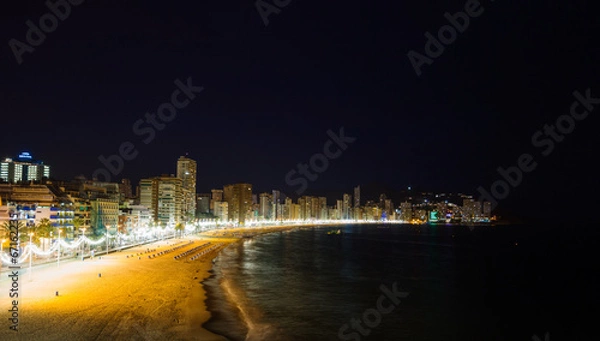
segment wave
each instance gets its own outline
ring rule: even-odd
[[[232,340],[247,341],[279,340],[280,330],[274,326],[262,321],[263,312],[251,303],[240,283],[236,279],[241,269],[241,254],[248,255],[249,250],[244,248],[244,242],[232,244],[221,251],[219,255],[215,260],[212,270],[213,275],[205,284],[207,295],[211,304],[207,304],[213,316],[206,327],[217,334],[224,335]],[[245,328],[240,327],[241,322]]]
[[[251,305],[245,296],[242,289],[238,287],[232,279],[224,275],[221,281],[221,285],[230,303],[234,304],[239,312],[239,315],[248,330],[244,341],[251,341],[274,340],[278,334],[277,329],[272,325],[260,322],[262,314],[257,308]]]

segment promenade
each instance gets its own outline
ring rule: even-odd
[[[33,267],[31,280],[26,266],[19,271],[19,298],[9,298],[11,279],[4,272],[0,281],[0,322],[0,340],[188,340],[225,340],[200,326],[211,317],[204,304],[205,294],[200,282],[209,276],[212,260],[223,247],[237,239],[229,238],[214,238],[204,239],[196,235],[183,238],[156,242],[82,261],[73,259],[61,263],[59,268],[55,263]],[[187,256],[176,261],[175,256],[208,242],[221,245],[210,252],[192,261]],[[13,300],[18,300],[18,332],[11,330],[10,311]]]

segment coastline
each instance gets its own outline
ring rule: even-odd
[[[202,236],[213,238],[227,238],[236,239],[235,241],[227,245],[226,247],[230,247],[236,243],[241,243],[247,239],[251,239],[258,236],[274,233],[288,231],[298,229],[305,229],[319,227],[327,227],[331,225],[319,224],[312,224],[310,225],[285,225],[265,227],[242,227],[213,230],[199,234]],[[202,287],[205,297],[204,301],[204,306],[208,312],[208,318],[202,322],[202,328],[218,336],[218,332],[211,330],[205,326],[210,320],[212,317],[212,313],[206,302],[211,291],[206,286],[205,282],[213,276],[217,276],[214,271],[212,264],[209,270],[209,275],[202,280]],[[224,339],[229,341],[226,336],[222,336]],[[219,255],[225,248],[225,247],[219,251]],[[250,328],[250,325],[245,327]]]
[[[151,340],[155,339],[186,340],[229,341],[226,337],[214,333],[202,326],[212,317],[206,305],[206,289],[202,283],[212,275],[213,261],[223,248],[233,243],[242,241],[247,237],[302,228],[312,228],[316,226],[285,225],[262,228],[250,227],[209,231],[201,234],[147,244],[82,261],[78,259],[62,260],[59,266],[51,263],[33,268],[30,281],[26,263],[19,271],[19,295],[18,299],[19,319],[18,332],[9,329],[10,321],[4,317],[4,325],[0,329],[0,340],[38,339],[64,341],[87,339],[105,340]],[[186,259],[174,260],[174,256],[207,242],[221,245],[211,252],[190,262],[191,253]],[[9,298],[10,278],[6,276],[0,280],[0,304],[9,307],[13,298]],[[156,254],[175,248],[179,248],[163,255]]]
[[[5,325],[0,328],[0,340],[40,339],[49,340],[80,340],[85,339],[108,340],[151,340],[156,339],[224,341],[228,340],[201,327],[211,316],[205,305],[206,292],[200,283],[210,275],[209,271],[212,267],[212,260],[223,247],[237,240],[230,238],[207,239],[200,236],[189,236],[184,238],[153,243],[83,261],[75,260],[61,262],[59,267],[52,265],[34,268],[30,282],[28,270],[25,266],[20,271],[20,282],[18,302],[19,316],[18,333],[9,329],[10,321],[3,319]],[[213,244],[222,243],[217,249],[193,261],[172,259],[176,255],[200,245],[208,241]],[[1,304],[8,307],[13,299],[8,296],[10,283],[7,279],[0,279]],[[150,255],[177,247],[181,248],[149,259]]]

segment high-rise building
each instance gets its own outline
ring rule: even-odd
[[[491,202],[485,201],[483,203],[483,217],[486,218],[491,218],[492,216],[492,206]]]
[[[360,198],[360,186],[356,186],[354,189],[354,207],[352,211],[352,216],[353,214],[354,219],[362,219],[362,214]]]
[[[300,217],[299,219],[304,220],[310,220],[312,216],[312,197],[308,196],[303,196],[298,199],[298,203],[300,211],[299,213]]]
[[[282,213],[280,208],[281,204],[283,204],[284,203],[281,197],[281,192],[278,190],[273,190],[271,199],[273,204],[272,213],[274,220],[282,220]]]
[[[343,200],[337,200],[336,203],[336,212],[337,214],[336,219],[343,219]]]
[[[230,220],[243,226],[247,220],[253,219],[252,208],[252,185],[247,183],[240,183],[238,184],[233,184],[224,186],[223,195],[225,200],[228,204],[228,210],[229,220]]]
[[[125,178],[121,180],[121,184],[119,187],[121,199],[121,203],[128,199],[133,198],[133,195],[131,181]]]
[[[150,226],[152,222],[149,210],[145,206],[132,204],[133,200],[122,204],[119,209],[120,211],[119,217],[118,232],[130,234],[133,233],[136,229],[148,226]]]
[[[209,193],[201,193],[197,194],[197,215],[205,215],[210,213],[210,208],[211,194]]]
[[[214,209],[213,213],[217,219],[221,222],[228,222],[229,220],[228,207],[228,203],[226,202],[221,201],[218,201],[214,202]]]
[[[376,220],[380,220],[383,218],[382,213],[383,215],[383,210],[378,206],[373,206],[372,209],[372,219]]]
[[[35,181],[40,181],[50,176],[50,166],[44,164],[40,161],[35,161],[29,152],[22,152],[15,161],[11,158],[6,158],[0,162],[0,180],[10,183],[17,183]]]
[[[363,207],[355,207],[354,210],[354,219],[359,220],[365,220],[365,216]]]
[[[196,161],[191,159],[186,156],[180,156],[177,162],[177,177],[182,180],[181,187],[182,187],[183,203],[183,210],[186,220],[192,220],[196,214],[196,193],[197,171],[197,165]]]
[[[352,207],[352,196],[349,194],[343,194],[343,200],[342,215],[342,219],[352,219],[352,213],[351,215]]]
[[[313,219],[319,219],[320,213],[320,205],[319,198],[317,197],[310,197],[310,201],[311,213],[310,218]]]
[[[163,226],[173,226],[177,223],[186,221],[183,202],[182,180],[177,177],[164,175],[163,176],[147,179],[140,180],[140,204],[147,207],[149,210],[153,221],[159,223]]]
[[[138,187],[139,191],[140,205],[145,206],[149,211],[152,222],[156,222],[156,216],[158,208],[158,178],[150,178],[148,179],[141,179]]]
[[[290,204],[290,208],[289,211],[290,211],[289,215],[289,219],[292,220],[299,220],[301,219],[300,214],[300,205],[298,204]]]
[[[379,205],[378,205],[382,210],[385,209],[385,202],[387,199],[387,197],[385,193],[384,193],[380,195],[379,201]]]
[[[223,190],[217,189],[212,189],[211,192],[210,211],[213,213],[214,213],[216,203],[223,202]]]
[[[407,222],[412,220],[412,204],[408,202],[404,202],[400,204],[400,220]]]
[[[428,220],[428,214],[427,210],[423,209],[415,209],[413,212],[413,218],[414,218],[423,222]]]
[[[187,213],[184,209],[184,201],[181,178],[161,176],[158,182],[158,192],[157,190],[158,208],[156,218],[159,223],[164,226],[173,226],[180,222],[184,222],[188,219]]]
[[[254,201],[251,205],[251,211],[249,217],[248,214],[246,220],[257,221],[259,220],[258,216],[259,208],[260,205],[258,203],[254,203]]]
[[[259,205],[258,216],[259,220],[272,220],[273,216],[272,215],[273,206],[272,199],[272,195],[269,193],[261,193],[260,196],[259,201]]]
[[[393,214],[393,205],[391,199],[386,199],[384,202],[384,209],[383,209],[388,217]]]
[[[318,200],[318,206],[319,212],[318,219],[323,220],[329,219],[328,218],[328,212],[329,214],[327,207],[327,201],[326,197],[319,197]]]
[[[472,222],[477,220],[481,218],[481,202],[470,197],[463,199],[462,214],[462,220],[468,222]]]
[[[477,221],[481,219],[482,215],[482,202],[478,201],[479,200],[474,200],[472,204],[472,211],[474,215],[474,219]]]
[[[282,211],[281,220],[288,220],[293,219],[292,217],[293,213],[293,209],[292,205],[294,205],[292,199],[286,197],[282,206]]]
[[[360,203],[360,186],[356,186],[354,189],[354,208],[359,208],[361,204]]]
[[[337,209],[334,207],[329,207],[328,210],[328,219],[334,220],[332,219],[337,219]]]
[[[91,215],[90,213],[91,225],[96,233],[104,233],[108,230],[111,231],[117,229],[118,225],[118,218],[120,213],[119,208],[119,200],[116,198],[106,198],[98,197],[90,201]]]

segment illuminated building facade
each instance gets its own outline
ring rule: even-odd
[[[125,178],[121,180],[121,183],[119,187],[120,193],[120,197],[121,202],[123,202],[128,199],[133,198],[133,194],[131,182],[130,180]]]
[[[238,184],[233,184],[224,186],[223,195],[224,195],[224,199],[228,204],[228,212],[229,220],[235,223],[238,223],[243,226],[247,220],[253,219],[252,206],[252,185],[247,183],[240,183]]]
[[[281,194],[281,192],[277,190],[273,190],[272,192],[272,196],[271,198],[273,206],[272,211],[272,216],[274,220],[279,220],[283,219],[283,205],[285,201],[285,196]]]
[[[197,195],[197,202],[196,206],[197,212],[197,216],[209,214],[210,212],[210,208],[211,194],[207,193],[200,193],[198,194]]]
[[[354,211],[353,213],[354,219],[361,219],[362,217],[362,210],[360,209],[361,205],[360,198],[360,186],[356,186],[354,189]]]
[[[197,171],[197,162],[185,156],[181,156],[177,162],[177,177],[182,180],[181,186],[183,201],[183,213],[187,221],[192,220],[196,214],[196,193]]]
[[[318,200],[318,215],[317,219],[325,220],[328,219],[328,212],[329,214],[327,207],[327,201],[326,197],[319,197]]]
[[[259,202],[258,219],[261,220],[270,220],[274,219],[274,217],[272,213],[273,209],[272,195],[269,193],[261,193],[259,198]]]
[[[491,202],[485,201],[483,203],[483,217],[486,218],[491,218],[492,216],[492,206]]]
[[[182,178],[164,175],[163,176],[147,179],[142,179],[139,186],[140,192],[140,204],[147,207],[150,212],[153,222],[158,223],[162,226],[173,226],[178,223],[186,221],[186,217],[184,213],[184,209],[182,183]]]
[[[220,201],[214,203],[214,209],[213,213],[216,218],[217,219],[222,222],[229,222],[228,203],[226,202]]]
[[[482,210],[480,201],[476,200],[471,197],[463,198],[462,214],[462,218],[463,222],[475,222],[481,219]]]
[[[41,181],[42,179],[50,177],[50,166],[44,164],[40,161],[35,161],[29,152],[22,152],[15,161],[11,158],[6,158],[0,162],[0,180],[10,183],[19,183],[35,181]]]
[[[115,198],[97,198],[90,200],[91,213],[90,216],[91,225],[97,234],[102,234],[108,231],[113,232],[118,227],[119,215],[120,214],[119,207],[119,201]]]
[[[411,221],[412,219],[413,212],[412,211],[412,204],[408,202],[404,202],[400,204],[400,220],[407,222]]]
[[[210,210],[214,215],[218,215],[215,212],[216,208],[215,207],[217,203],[223,202],[223,190],[217,189],[212,189],[211,192]]]
[[[351,219],[352,217],[352,196],[349,194],[343,194],[342,218],[343,219]]]

